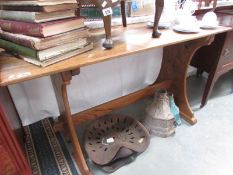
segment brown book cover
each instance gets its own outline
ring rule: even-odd
[[[37,59],[30,58],[23,56],[19,55],[19,57],[23,59],[25,61],[33,64],[38,66],[45,67],[58,62],[72,57],[83,53],[88,51],[92,49],[93,49],[93,43],[91,43],[86,45],[82,48],[77,49],[58,55],[59,56],[54,56],[54,57],[43,61],[35,60]]]
[[[53,21],[41,23],[37,23],[21,22],[17,21],[7,20],[0,19],[0,26],[3,31],[5,31],[13,33],[17,33],[31,36],[40,37],[46,37],[55,35],[67,32],[73,30],[78,29],[82,27],[84,27],[84,19],[75,17],[76,18],[71,18]]]
[[[52,21],[56,20],[69,18],[71,17],[75,17],[75,11],[74,9],[72,10],[61,11],[51,12],[32,12],[18,11],[0,10],[0,18],[3,19],[18,21],[28,22],[37,23]]]
[[[63,4],[70,3],[77,3],[77,1],[75,0],[0,0],[0,5],[7,5],[14,6],[29,5],[36,6],[53,5]]]
[[[22,5],[18,6],[12,6],[6,5],[2,6],[2,10],[20,11],[39,12],[50,12],[61,11],[77,9],[78,7],[78,3],[70,3],[66,4],[51,5],[37,6]]]
[[[74,30],[60,34],[44,38],[40,38],[36,37],[28,36],[20,34],[16,34],[7,32],[0,30],[0,37],[5,40],[10,41],[17,44],[33,49],[38,50],[42,50],[60,45],[75,41],[81,38],[87,38],[89,34],[87,28],[83,28],[75,30]]]

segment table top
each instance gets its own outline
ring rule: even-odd
[[[214,30],[201,30],[201,32],[193,34],[187,34],[174,32],[173,30],[162,30],[162,37],[154,39],[151,37],[152,29],[146,28],[144,23],[139,24],[129,25],[126,29],[120,26],[112,29],[112,34],[114,42],[114,48],[110,50],[105,50],[102,46],[103,39],[105,36],[103,29],[96,30],[91,32],[92,37],[94,42],[94,49],[91,51],[85,53],[57,63],[47,67],[42,68],[31,64],[24,61],[4,52],[0,52],[0,86],[4,86],[13,84],[33,79],[40,77],[57,73],[70,70],[81,67],[116,58],[120,56],[124,56],[160,47],[162,47],[187,41],[196,39],[232,30],[232,27],[220,27]]]

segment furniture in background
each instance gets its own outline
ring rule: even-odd
[[[192,60],[191,65],[197,68],[197,76],[201,76],[204,71],[208,73],[209,73],[207,81],[203,95],[201,103],[201,107],[203,107],[207,102],[210,94],[216,81],[217,81],[220,76],[232,69],[233,69],[233,32],[229,32],[225,33],[216,35],[214,42],[209,46],[206,46],[197,51]]]
[[[195,54],[191,62],[191,65],[197,68],[197,76],[201,76],[204,71],[208,73],[209,73],[206,85],[204,91],[201,103],[201,107],[205,106],[208,100],[209,95],[210,95],[215,83],[218,79],[220,76],[233,69],[233,32],[229,30],[229,32],[218,34],[216,36],[213,43],[211,45],[200,48]],[[232,11],[232,15],[226,15],[218,14],[220,23],[220,25],[229,26],[233,27],[233,8]],[[223,18],[224,15],[224,20],[220,18]]]
[[[1,89],[0,87],[0,175],[20,175],[18,174],[27,175],[31,175],[31,171],[26,159],[25,153],[24,152],[23,135],[22,127],[13,103],[11,99],[8,91],[6,87],[2,87]]]

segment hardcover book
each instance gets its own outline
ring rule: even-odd
[[[78,3],[65,3],[67,4],[50,5],[38,6],[22,5],[14,6],[6,5],[2,6],[2,10],[21,11],[25,11],[38,12],[48,12],[61,11],[70,10],[74,9],[73,10],[78,8]]]
[[[82,48],[87,44],[87,40],[86,38],[82,38],[77,41],[61,45],[47,49],[39,51],[34,50],[30,48],[25,47],[11,42],[1,39],[0,40],[0,47],[5,49],[7,51],[17,55],[20,55],[31,58],[36,60],[43,61],[51,58],[65,53],[76,49]]]
[[[49,59],[42,61],[37,60],[27,57],[19,55],[19,57],[23,59],[23,60],[38,66],[46,67],[47,66],[58,62],[69,58],[83,53],[88,51],[92,49],[93,49],[93,43],[90,43],[86,45],[81,48],[70,51],[67,52],[53,57]]]
[[[6,20],[0,19],[0,26],[3,31],[6,31],[12,33],[17,33],[31,36],[40,37],[46,37],[55,35],[63,33],[77,29],[84,27],[84,19],[75,17],[76,18],[71,18],[53,21],[41,23],[34,23],[22,22],[10,20]]]
[[[75,10],[71,10],[54,12],[32,12],[16,11],[0,10],[0,18],[5,19],[13,20],[17,21],[32,22],[38,23],[51,21],[61,19],[72,17],[75,17]]]
[[[0,5],[5,5],[16,6],[27,5],[38,6],[51,5],[55,5],[69,3],[77,3],[77,1],[75,0],[0,0]]]
[[[5,40],[7,40],[20,45],[36,50],[42,50],[60,45],[67,43],[76,41],[81,38],[86,38],[89,36],[88,29],[86,28],[79,28],[81,29],[74,30],[64,33],[57,35],[52,36],[44,38],[41,38],[24,35],[20,34],[16,34],[7,32],[0,30],[0,37]]]

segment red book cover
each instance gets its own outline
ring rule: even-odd
[[[60,20],[52,21],[41,23],[33,23],[14,21],[10,20],[6,20],[0,19],[0,26],[3,31],[5,31],[13,33],[17,33],[31,36],[42,37],[46,37],[59,34],[62,33],[84,27],[84,20],[83,18],[79,18],[76,17],[72,18],[64,19]]]

